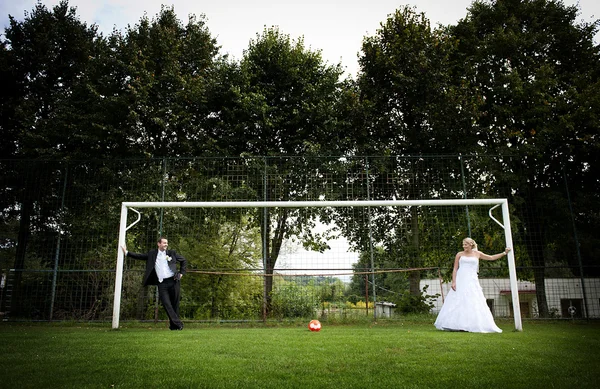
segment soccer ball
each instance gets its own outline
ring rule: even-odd
[[[311,320],[308,326],[309,330],[313,332],[317,332],[321,330],[321,323],[317,320]]]

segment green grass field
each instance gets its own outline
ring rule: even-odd
[[[305,325],[251,325],[187,324],[184,331],[168,331],[163,323],[154,324],[124,323],[120,330],[110,330],[110,324],[36,324],[0,323],[0,388],[328,388],[598,388],[600,380],[600,322],[524,322],[523,332],[514,332],[512,322],[497,322],[504,332],[500,334],[478,334],[437,331],[430,320],[407,320],[391,322],[325,325],[320,333],[311,333]]]

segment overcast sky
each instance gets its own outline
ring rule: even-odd
[[[363,38],[374,34],[389,14],[403,5],[415,6],[417,11],[424,13],[433,26],[440,24],[453,24],[466,15],[471,0],[306,0],[162,0],[71,0],[69,4],[76,7],[79,19],[89,24],[97,24],[101,32],[108,34],[115,28],[123,30],[129,25],[135,25],[145,13],[152,19],[160,10],[161,4],[173,6],[180,19],[186,23],[190,14],[199,15],[206,14],[209,31],[217,39],[223,54],[228,53],[236,59],[240,59],[250,40],[263,31],[264,26],[279,26],[281,32],[288,34],[294,39],[304,36],[305,45],[313,50],[321,50],[324,59],[330,64],[342,63],[348,75],[355,76],[358,69],[357,57]],[[0,0],[0,22],[3,30],[8,24],[8,14],[19,20],[24,20],[24,13],[32,10],[37,0]],[[567,5],[579,4],[581,12],[578,19],[588,21],[600,18],[600,0],[564,0]],[[51,9],[60,0],[43,0],[43,4]]]

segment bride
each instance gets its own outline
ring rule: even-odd
[[[439,330],[456,331],[479,332],[503,332],[495,323],[478,280],[478,270],[479,260],[496,260],[508,254],[510,247],[500,254],[490,255],[478,251],[476,242],[469,237],[462,240],[463,251],[457,253],[455,258],[451,288],[434,324]]]

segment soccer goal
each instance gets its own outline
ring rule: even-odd
[[[266,259],[268,255],[265,242],[269,239],[266,235],[274,232],[270,225],[278,222],[271,212],[277,210],[288,217],[293,209],[296,220],[302,219],[302,211],[310,211],[331,223],[345,226],[341,230],[357,239],[362,239],[360,251],[371,260],[364,278],[372,277],[372,281],[366,281],[365,285],[371,285],[373,289],[371,295],[367,297],[367,308],[369,299],[376,301],[375,273],[387,271],[403,271],[399,269],[387,270],[373,265],[373,247],[380,247],[380,251],[385,251],[384,241],[403,242],[406,246],[423,247],[420,255],[429,260],[436,255],[443,256],[446,269],[451,268],[455,253],[460,250],[460,242],[471,233],[471,223],[485,223],[487,230],[482,233],[475,224],[473,234],[480,236],[498,235],[496,246],[514,247],[512,237],[507,199],[451,199],[447,200],[368,200],[346,201],[256,201],[189,202],[122,202],[121,210],[115,278],[112,328],[117,329],[120,323],[124,268],[124,255],[120,247],[126,245],[128,231],[142,220],[142,209],[155,212],[197,209],[206,212],[212,210],[217,212],[230,210],[240,213],[252,210],[254,224],[260,219],[261,223],[263,267],[252,275],[259,277],[273,278],[273,268],[267,269]],[[509,317],[513,316],[515,329],[521,332],[522,326],[518,290],[518,284],[513,250],[507,255],[505,265],[508,269],[508,285],[501,293],[511,306]],[[428,238],[436,233],[447,237],[442,243]],[[484,246],[479,242],[480,249],[489,254],[495,254]],[[499,207],[501,211],[501,217],[497,219],[493,213]],[[129,224],[130,212],[138,218]],[[329,269],[331,275],[340,275],[344,273]],[[461,221],[451,223],[449,219]],[[265,287],[265,296],[269,293]],[[194,239],[193,234],[187,239]],[[403,237],[410,234],[410,239]]]

